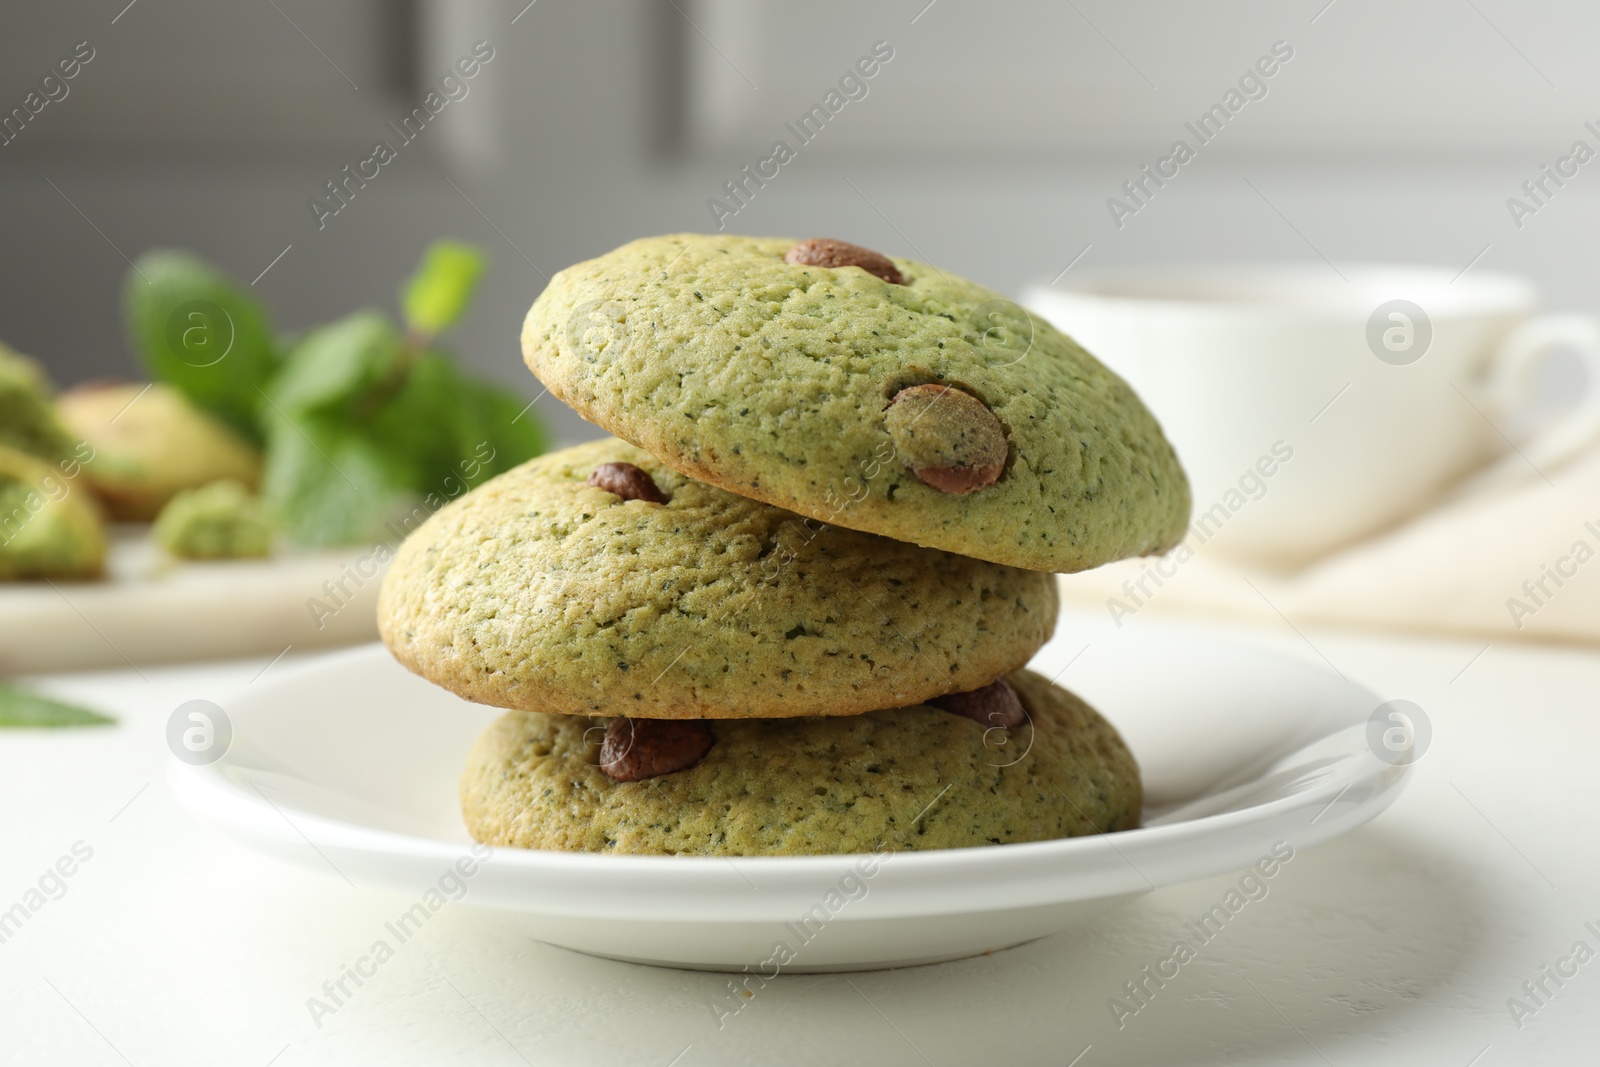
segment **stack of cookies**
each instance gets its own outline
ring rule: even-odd
[[[1082,700],[1023,667],[1053,632],[1058,608],[1054,575],[1170,548],[1184,535],[1190,504],[1187,481],[1159,426],[1128,386],[1072,341],[991,291],[928,266],[837,241],[680,235],[641,240],[559,273],[530,309],[522,338],[527,363],[552,392],[615,437],[542,456],[443,507],[403,543],[384,582],[378,611],[384,642],[407,668],[471,701],[509,709],[475,744],[461,785],[464,817],[475,840],[501,846],[644,854],[791,855],[1007,844],[1134,828],[1141,814],[1138,765],[1113,727]]]

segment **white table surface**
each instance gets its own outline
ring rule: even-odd
[[[1600,953],[1600,876],[1600,652],[1307,630],[1303,639],[1286,625],[1277,631],[1227,631],[1317,661],[1426,710],[1435,733],[1409,791],[1390,812],[1345,838],[1298,855],[1255,902],[1119,1032],[1106,1004],[1232,885],[1226,876],[1150,893],[1087,929],[967,961],[899,971],[779,978],[719,1031],[709,1004],[721,999],[728,978],[599,960],[529,941],[513,917],[465,905],[446,908],[319,1028],[306,1002],[369,946],[411,900],[263,858],[196,823],[166,789],[164,726],[176,704],[198,697],[224,700],[267,666],[258,661],[48,677],[42,686],[118,714],[122,725],[107,730],[0,732],[0,906],[7,909],[80,840],[94,854],[0,951],[0,1063],[63,1065],[540,1064],[1041,1064],[1437,1064],[1449,1067],[1592,1063],[1600,1059],[1600,957],[1586,963],[1518,1027],[1506,1003],[1581,940]],[[1091,641],[1120,639],[1100,616],[1066,614],[1061,623]],[[1198,626],[1147,613],[1126,627]]]

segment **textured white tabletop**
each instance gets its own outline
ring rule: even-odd
[[[529,941],[511,916],[466,906],[444,909],[333,1014],[315,1021],[306,1003],[381,936],[383,921],[411,901],[264,858],[195,823],[167,792],[164,728],[171,710],[189,698],[224,698],[263,670],[263,661],[50,677],[45,687],[119,715],[116,729],[0,734],[0,912],[24,901],[31,915],[0,944],[0,1063],[53,1065],[550,1064],[1052,1064],[1438,1064],[1450,1067],[1590,1063],[1600,1057],[1600,806],[1600,653],[1415,639],[1284,629],[1237,634],[1319,662],[1426,710],[1434,734],[1411,788],[1389,812],[1347,837],[1296,856],[1256,901],[1119,1027],[1108,1004],[1235,883],[1229,875],[1148,894],[1106,917],[1101,926],[969,960],[901,971],[779,978],[720,1030],[711,1004],[721,1003],[727,978],[598,960]],[[1068,613],[1061,624],[1100,640],[1104,620]],[[1195,625],[1142,616],[1129,626]]]

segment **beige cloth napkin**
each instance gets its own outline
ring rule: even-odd
[[[1304,622],[1481,635],[1487,638],[1600,643],[1600,448],[1517,485],[1455,499],[1388,532],[1342,550],[1293,575],[1257,572],[1196,548],[1188,559],[1181,549],[1160,559],[1131,560],[1060,579],[1064,595],[1077,602],[1096,602],[1117,622],[1146,610],[1175,610]]]

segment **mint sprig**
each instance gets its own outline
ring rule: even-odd
[[[0,727],[48,728],[104,725],[116,723],[114,719],[90,710],[50,698],[29,690],[0,681]]]
[[[200,261],[180,253],[162,252],[142,256],[128,283],[129,330],[153,376],[168,381],[266,446],[262,496],[289,537],[304,546],[319,546],[393,539],[396,517],[431,508],[545,450],[545,432],[517,393],[464,371],[435,341],[465,313],[485,267],[481,251],[459,242],[438,242],[427,250],[417,270],[401,288],[404,329],[378,310],[359,311],[337,321],[275,342],[266,315],[250,297]]]

